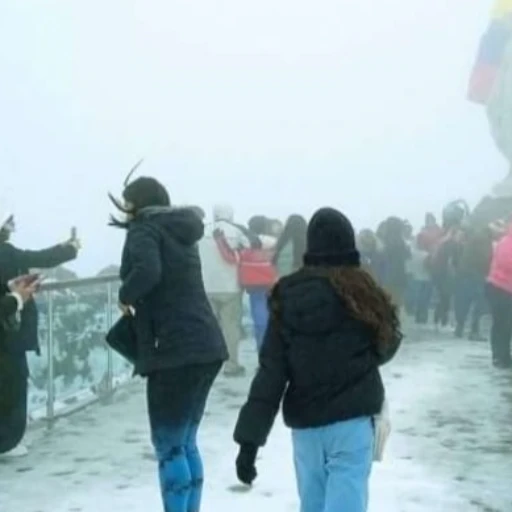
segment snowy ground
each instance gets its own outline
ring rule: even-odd
[[[376,465],[372,479],[371,512],[511,512],[512,507],[512,373],[490,368],[487,344],[455,341],[446,334],[442,340],[431,332],[409,334],[399,356],[384,372],[393,415],[394,433],[383,463]],[[145,512],[161,510],[156,474],[156,466],[149,443],[142,384],[137,382],[119,391],[113,405],[97,405],[61,421],[49,433],[41,429],[30,432],[31,455],[23,460],[0,465],[0,512]],[[232,429],[250,381],[250,375],[245,379],[236,380],[220,378],[212,394],[202,432],[201,442],[207,473],[204,512],[238,511],[251,512],[290,512],[298,510],[288,431],[278,422],[267,447],[262,451],[258,466],[260,477],[251,492],[240,492],[233,470],[236,447],[231,441]],[[244,344],[244,357],[252,372],[254,361],[252,344]]]

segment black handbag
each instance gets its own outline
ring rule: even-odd
[[[106,336],[106,341],[109,346],[132,364],[135,364],[137,357],[137,342],[135,330],[134,319],[132,316],[124,315],[112,326]]]

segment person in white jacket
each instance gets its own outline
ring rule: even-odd
[[[219,229],[223,232],[231,248],[235,250],[248,246],[248,240],[242,232],[233,221],[234,217],[233,209],[227,205],[216,205],[213,210],[213,223],[205,225],[205,235],[199,243],[204,285],[213,309],[222,329],[229,352],[229,359],[224,368],[224,373],[229,376],[237,376],[245,374],[245,370],[239,361],[239,344],[242,337],[241,321],[242,317],[242,290],[239,283],[237,266],[226,262],[221,255],[214,237],[214,232]]]

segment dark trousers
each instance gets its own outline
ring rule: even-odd
[[[409,316],[414,317],[416,324],[425,324],[428,322],[429,310],[432,294],[432,284],[430,280],[422,280],[414,279],[411,277],[408,282],[407,289],[405,307]]]
[[[472,334],[478,334],[480,330],[480,320],[483,314],[485,306],[485,282],[482,278],[468,274],[459,274],[456,279],[454,297],[454,307],[457,326],[457,333],[461,335],[463,334],[467,318],[472,308],[471,331]]]
[[[26,353],[21,351],[13,352],[2,352],[1,356],[3,359],[0,369],[3,373],[0,377],[0,389],[2,406],[0,409],[0,454],[5,453],[15,448],[21,441],[25,435],[27,423],[27,412],[28,378],[29,374]]]
[[[197,435],[211,387],[222,366],[221,362],[212,364],[192,365],[155,372],[148,377],[147,388],[147,398],[152,440],[159,463],[159,471],[160,483],[165,512],[199,512],[200,508],[204,476],[202,460],[197,444]]]
[[[451,304],[453,292],[453,284],[451,276],[447,273],[443,273],[437,274],[433,276],[433,282],[437,297],[437,303],[435,308],[434,317],[435,325],[439,325],[444,326],[448,325],[450,314]]]
[[[493,361],[498,364],[509,365],[511,361],[512,318],[512,294],[505,291],[490,284],[487,284],[487,294],[492,318],[491,337],[491,346]]]
[[[415,322],[418,324],[427,324],[429,315],[429,310],[432,298],[433,288],[432,282],[429,280],[422,280],[417,282],[417,295],[415,313]]]
[[[406,313],[410,316],[414,316],[417,302],[418,290],[418,282],[412,275],[408,274],[407,277],[407,283],[404,296],[404,305]]]

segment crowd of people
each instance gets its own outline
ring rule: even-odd
[[[360,235],[360,249],[370,272],[392,295],[396,304],[418,325],[433,324],[437,330],[452,331],[456,339],[467,337],[471,341],[487,341],[490,334],[492,362],[496,368],[508,369],[512,367],[510,349],[512,326],[509,322],[512,300],[510,284],[512,280],[512,251],[508,221],[504,220],[483,224],[473,220],[466,205],[460,200],[448,205],[442,213],[442,222],[438,224],[434,215],[430,213],[426,215],[424,225],[416,235],[407,222],[393,217],[388,219],[379,226],[375,235],[369,231],[363,231]],[[488,313],[492,319],[490,333],[484,331],[481,320]]]
[[[121,199],[111,198],[121,215],[112,217],[111,225],[127,231],[121,259],[119,301],[122,316],[106,338],[134,364],[135,373],[147,379],[148,412],[153,445],[158,459],[162,498],[166,512],[199,512],[205,475],[196,439],[210,390],[221,369],[228,378],[246,374],[239,358],[243,296],[248,295],[259,365],[233,434],[239,450],[235,466],[239,480],[250,486],[256,477],[256,456],[265,443],[282,404],[284,422],[292,429],[295,467],[302,512],[367,511],[369,474],[375,457],[376,419],[384,408],[385,392],[379,368],[394,357],[402,341],[401,320],[408,314],[419,326],[431,322],[440,329],[449,328],[453,315],[455,337],[466,336],[466,323],[471,312],[470,340],[484,339],[479,320],[487,310],[492,316],[491,341],[493,364],[499,368],[511,368],[510,341],[512,334],[512,232],[505,224],[473,226],[464,203],[457,201],[444,208],[439,225],[434,215],[427,214],[423,228],[416,234],[405,220],[390,216],[374,231],[365,229],[357,233],[347,217],[331,207],[318,210],[308,222],[302,215],[292,214],[285,223],[260,215],[252,217],[246,225],[236,222],[232,207],[215,206],[212,221],[206,223],[205,212],[199,207],[173,207],[167,189],[154,178],[142,177],[126,184]],[[9,240],[15,225],[11,216],[0,224],[0,283],[3,295],[0,304],[0,389],[10,391],[0,393],[0,453],[8,452],[20,442],[26,426],[26,351],[37,350],[37,313],[33,299],[39,282],[29,269],[52,266],[76,258],[80,245],[75,233],[66,243],[38,252],[16,250]]]
[[[467,338],[473,341],[487,341],[488,335],[480,320],[489,313],[493,320],[492,325],[502,327],[491,329],[491,347],[494,366],[507,369],[511,364],[508,336],[494,299],[493,286],[507,290],[507,274],[497,256],[508,249],[494,250],[508,239],[507,222],[498,222],[484,225],[472,223],[469,210],[464,201],[453,201],[442,211],[440,223],[433,213],[426,213],[424,225],[415,233],[409,221],[396,217],[388,217],[374,230],[362,228],[357,235],[356,244],[361,256],[362,265],[391,296],[401,312],[419,326],[431,324],[438,331],[451,332],[457,338]],[[256,342],[259,350],[268,320],[266,298],[276,280],[297,271],[302,267],[306,248],[307,220],[298,214],[291,215],[284,224],[261,215],[251,218],[246,226],[235,223],[232,208],[217,205],[213,212],[213,221],[207,225],[200,247],[205,286],[228,343],[229,361],[225,368],[226,375],[243,375],[245,369],[239,364],[237,346],[240,339],[240,323],[242,294],[246,292],[249,298]],[[206,217],[204,211],[194,208],[202,220]],[[495,271],[498,264],[502,270]]]

